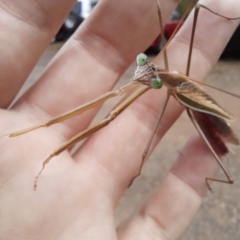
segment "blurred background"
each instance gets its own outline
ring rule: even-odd
[[[78,0],[69,14],[66,18],[61,27],[52,41],[55,42],[67,40],[74,32],[83,21],[89,16],[99,0]],[[175,11],[174,10],[169,20],[166,24],[164,28],[164,33],[166,40],[168,40],[177,26],[178,24],[182,25],[184,21],[180,19],[186,10],[191,0],[182,0]],[[240,55],[240,26],[239,26],[231,39],[222,54],[221,58],[226,57],[232,57],[233,55],[238,56]],[[161,33],[152,43],[149,47],[149,50],[153,51],[154,53],[158,53],[161,49]],[[197,2],[197,0],[194,1]]]

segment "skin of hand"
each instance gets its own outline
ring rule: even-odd
[[[39,179],[37,191],[33,191],[33,181],[47,155],[68,139],[86,128],[97,112],[95,109],[57,125],[39,130],[14,138],[0,138],[0,200],[0,239],[10,240],[21,239],[30,240],[51,239],[66,240],[85,239],[125,239],[178,239],[184,232],[196,213],[206,190],[205,177],[213,176],[218,167],[202,140],[197,136],[191,138],[176,161],[171,170],[130,218],[116,228],[114,222],[114,210],[132,178],[138,171],[141,159],[141,154],[152,131],[160,106],[164,99],[166,91],[151,90],[137,100],[108,126],[90,137],[73,156],[65,152],[54,158],[46,167]],[[65,112],[90,100],[111,89],[139,52],[147,48],[159,32],[159,28],[156,1],[134,0],[123,0],[119,1],[101,0],[94,11],[58,53],[47,67],[39,79],[14,105],[9,111],[7,108],[44,51],[64,19],[74,4],[75,0],[63,0],[9,1],[0,0],[1,20],[1,53],[0,58],[1,70],[0,89],[1,121],[0,132],[4,134],[34,125]],[[239,22],[225,20],[201,9],[195,40],[190,76],[198,80],[203,80],[217,60],[222,50]],[[185,71],[192,21],[192,14],[168,48],[170,70]],[[156,145],[181,113],[183,109],[175,100],[171,99],[153,143]],[[201,2],[214,10],[227,16],[239,16],[240,3],[235,0],[228,1],[208,0]],[[161,2],[164,23],[178,3],[175,0]],[[160,57],[155,64],[163,67],[163,61]]]

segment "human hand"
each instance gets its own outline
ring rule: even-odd
[[[0,177],[1,189],[1,212],[0,239],[112,239],[163,239],[167,236],[177,240],[192,219],[200,204],[206,188],[204,178],[213,175],[217,167],[206,147],[198,137],[189,142],[171,170],[142,206],[131,219],[123,224],[116,231],[113,214],[116,206],[132,178],[138,171],[141,159],[141,155],[155,122],[158,109],[165,96],[163,91],[149,91],[134,103],[107,127],[89,138],[74,156],[66,152],[53,159],[47,166],[40,178],[37,192],[32,189],[33,181],[41,166],[43,159],[64,141],[86,128],[96,113],[96,109],[50,128],[41,129],[25,135],[9,139],[5,138],[1,139]],[[1,133],[10,132],[34,125],[84,103],[109,90],[138,53],[148,46],[157,34],[159,29],[155,1],[116,1],[102,0],[96,10],[59,52],[35,85],[9,110],[1,110]],[[16,3],[10,0],[1,4],[3,29],[1,36],[1,96],[0,103],[3,108],[7,108],[9,104],[57,30],[74,1],[36,1],[31,5],[27,2]],[[226,37],[217,44],[208,40],[219,34],[219,30],[230,36],[235,23],[225,21],[204,11],[205,20],[197,26],[209,26],[196,35],[198,49],[194,53],[191,75],[199,80],[205,77],[211,65],[215,62],[226,41]],[[191,22],[187,21],[175,41],[168,47],[171,70],[185,71],[185,62],[178,59],[186,59]],[[172,99],[153,144],[155,146],[183,109]],[[175,1],[167,1],[162,5],[165,20],[175,7]],[[238,15],[230,12],[225,15]],[[209,28],[210,24],[214,24],[214,28]],[[54,9],[59,5],[58,12]],[[161,58],[158,63],[162,64]]]

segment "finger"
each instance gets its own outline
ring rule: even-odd
[[[111,181],[113,185],[116,184],[120,186],[114,192],[117,202],[122,193],[131,180],[138,172],[142,157],[142,153],[149,138],[157,117],[157,112],[159,111],[161,102],[163,102],[164,92],[162,96],[158,91],[151,90],[134,103],[127,109],[113,122],[109,126],[97,133],[88,140],[76,155],[75,158],[82,164],[90,164],[96,168],[100,167],[99,174],[103,180],[102,187],[110,185],[105,182]],[[207,36],[212,40],[219,31],[227,32],[230,36],[229,27],[233,33],[236,23],[225,21],[209,14],[205,10],[200,17],[204,19],[203,23],[198,23],[204,31],[196,35],[198,46],[202,46],[201,39],[208,44],[208,48],[205,46],[194,51],[194,63],[192,66],[192,77],[200,80],[204,78],[210,69],[210,67],[216,60],[220,53],[219,42],[221,41],[222,49],[226,43],[226,37],[222,40],[218,39],[218,44],[211,41],[206,42],[202,35]],[[150,153],[163,136],[181,113],[183,109],[175,100],[171,99],[167,109],[161,122],[156,136],[152,146]],[[178,41],[174,40],[168,49],[171,54],[171,59],[182,59],[188,48],[186,37],[187,28],[189,31],[192,22],[190,18],[179,32],[177,39],[182,39]],[[185,65],[183,60],[177,62],[171,61],[170,68],[184,73]],[[233,14],[229,6],[229,12],[226,12],[226,15],[237,15],[237,11]],[[211,25],[211,20],[216,25]],[[101,169],[107,169],[103,173]],[[220,12],[220,8],[216,10]],[[105,174],[105,178],[101,175]]]
[[[124,240],[136,238],[141,240],[148,239],[179,239],[186,229],[195,215],[201,204],[202,198],[206,190],[205,177],[213,174],[217,169],[217,165],[214,161],[207,147],[200,137],[196,137],[190,140],[184,148],[170,172],[165,176],[163,180],[155,189],[137,212],[122,224],[118,229],[119,239]]]
[[[1,43],[0,48],[1,53],[0,60],[1,71],[0,88],[1,99],[0,100],[0,107],[6,108],[14,98],[29,74],[46,48],[49,44],[54,35],[60,27],[65,17],[69,12],[75,1],[73,0],[68,1],[64,0],[54,0],[48,1],[44,0],[30,1],[25,0],[21,1],[6,1],[0,0],[0,6],[1,10],[0,19],[1,29],[5,29],[0,32],[0,39]]]
[[[74,35],[60,51],[44,73],[39,81],[21,100],[14,108],[26,114],[31,114],[36,115],[39,119],[46,120],[46,116],[55,116],[89,101],[112,88],[123,72],[140,50],[146,49],[157,35],[159,31],[157,16],[156,1],[135,0],[130,2],[126,0],[122,1],[106,1],[100,1],[92,15],[88,18]],[[85,128],[96,112],[96,109],[85,114],[81,117],[66,122],[67,130],[61,133],[67,138]],[[165,19],[167,19],[171,12],[176,7],[176,2],[172,0],[164,3]]]

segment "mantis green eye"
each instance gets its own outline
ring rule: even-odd
[[[163,84],[160,78],[158,77],[154,78],[152,78],[150,82],[150,86],[155,89],[160,89],[161,88]]]
[[[136,60],[138,66],[145,66],[143,65],[147,64],[148,60],[148,58],[146,54],[142,53],[141,53],[137,55]]]

